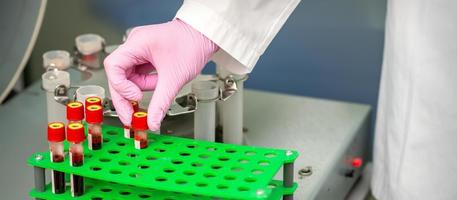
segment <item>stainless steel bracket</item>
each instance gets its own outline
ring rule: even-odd
[[[76,92],[75,92],[70,95],[70,90],[74,89],[75,90],[79,88],[81,86],[73,86],[67,87],[64,85],[57,85],[54,91],[54,100],[59,103],[63,105],[65,105],[72,101],[75,101],[77,98]],[[111,99],[107,98],[103,99],[103,112],[104,116],[109,117],[118,117]]]
[[[172,103],[167,113],[167,115],[171,116],[175,116],[195,112],[195,111],[197,108],[197,100],[196,96],[192,93],[190,93],[177,98],[175,100],[176,103]]]
[[[69,90],[72,89],[76,89],[80,87],[78,86],[73,86],[67,87],[64,85],[57,85],[54,91],[54,100],[59,103],[63,105],[65,105],[72,101],[74,101],[76,98],[76,91],[70,98],[69,94]]]
[[[223,79],[222,79],[224,86],[223,84],[223,88],[220,88],[220,100],[225,101],[235,94],[238,90],[237,87],[237,83],[234,79],[232,75],[230,75]]]
[[[109,98],[105,98],[103,101],[103,115],[106,117],[118,117],[118,115],[113,104],[112,100]]]
[[[238,91],[238,87],[237,84],[239,81],[243,81],[247,80],[248,76],[249,75],[246,75],[238,79],[235,79],[233,75],[230,75],[224,78],[218,77],[223,83],[223,88],[220,88],[220,100],[225,101],[229,99],[232,96]]]
[[[198,102],[205,102],[216,101],[220,100],[225,101],[235,94],[238,91],[237,84],[239,81],[243,81],[247,79],[247,75],[239,79],[235,79],[231,74],[225,78],[216,77],[224,83],[223,87],[219,87],[219,95],[215,99],[203,100],[197,99],[197,97],[192,93],[175,98],[175,100],[172,104],[167,112],[167,116],[174,116],[191,113],[195,112],[197,108]],[[213,80],[208,81],[214,81],[218,79]]]

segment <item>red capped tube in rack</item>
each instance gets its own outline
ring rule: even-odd
[[[124,137],[127,138],[134,138],[134,133],[133,128],[132,130],[130,126],[124,126]],[[130,101],[134,113],[139,111],[139,103],[136,101]]]
[[[51,162],[59,163],[64,161],[64,145],[63,143],[65,139],[65,125],[60,122],[53,122],[48,124],[47,130],[47,134],[49,145]],[[51,170],[52,181],[51,179],[52,192],[55,194],[61,194],[65,192],[65,173],[55,170]]]
[[[99,105],[88,105],[90,106],[86,106],[86,121],[88,125],[88,141],[89,149],[92,150],[98,150],[102,148],[103,135],[102,134],[103,112],[103,108]]]
[[[145,112],[140,112],[142,111],[133,113],[132,120],[132,127],[134,131],[135,147],[137,149],[142,149],[147,148],[148,144],[147,132],[148,128],[147,119],[147,113]]]
[[[70,123],[67,127],[67,140],[70,144],[69,150],[70,160],[70,165],[74,167],[78,167],[84,165],[84,153],[82,143],[85,139],[84,128],[83,124],[79,123]],[[84,177],[72,174],[70,175],[71,181],[71,195],[74,197],[80,196],[84,194]]]
[[[84,107],[82,103],[77,101],[75,101],[67,104],[66,109],[67,121],[68,119],[69,123],[75,122],[79,122],[81,123],[84,118]]]
[[[102,106],[102,99],[96,96],[94,96],[86,98],[85,102],[85,106],[87,107],[91,105],[98,105]]]

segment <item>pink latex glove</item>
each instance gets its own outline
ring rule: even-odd
[[[218,46],[199,32],[179,19],[176,19],[167,23],[137,27],[132,30],[128,37],[127,41],[107,57],[104,61],[105,68],[108,79],[109,87],[114,106],[115,107],[120,119],[124,125],[130,125],[133,111],[130,101],[138,101],[142,99],[142,91],[155,90],[148,109],[148,125],[151,130],[156,131],[160,129],[161,122],[175,97],[184,85],[195,78],[199,74],[214,52],[218,50]],[[157,73],[150,74],[154,69]]]

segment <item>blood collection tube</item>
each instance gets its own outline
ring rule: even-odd
[[[147,113],[145,112],[136,112],[133,114],[132,121],[132,127],[134,131],[135,147],[137,149],[143,149],[147,147],[148,145],[147,132],[148,128],[147,121]]]
[[[78,167],[83,165],[84,161],[84,153],[82,143],[85,139],[84,130],[84,126],[80,123],[70,123],[67,127],[67,139],[70,143],[70,147],[69,151],[70,157],[70,165],[74,167]],[[80,196],[84,194],[84,179],[82,176],[71,174],[71,195],[74,197]]]
[[[101,106],[99,105],[91,105],[86,107],[86,121],[88,124],[88,143],[89,149],[93,150],[97,150],[101,149],[102,145],[102,130],[103,114],[103,110]]]
[[[134,138],[134,133],[133,128],[132,130],[130,126],[124,126],[124,137],[127,138]],[[139,110],[139,103],[136,101],[132,101],[130,102],[132,106],[134,112],[138,112]]]
[[[65,125],[60,122],[53,122],[48,124],[47,132],[50,151],[51,162],[64,162],[64,147],[63,142],[65,139]],[[52,192],[56,194],[60,194],[65,192],[65,174],[66,173],[54,170],[51,170],[52,181],[51,182],[52,188]]]
[[[87,107],[91,105],[98,105],[102,106],[102,99],[96,96],[94,96],[86,98],[85,102],[85,106]]]
[[[68,123],[77,122],[81,123],[84,118],[84,107],[82,103],[77,101],[75,101],[67,104],[66,112]]]

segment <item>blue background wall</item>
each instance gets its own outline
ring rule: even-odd
[[[247,88],[252,88],[301,95],[369,104],[376,108],[382,59],[386,0],[303,0],[261,58],[246,84]],[[101,17],[119,28],[124,29],[134,26],[162,22],[172,19],[182,1],[153,1],[147,0],[123,1],[97,0],[92,2],[94,11]],[[204,72],[214,72],[214,66],[208,66]]]
[[[293,94],[364,103],[376,105],[382,59],[385,6],[385,0],[303,0],[299,5],[265,53],[261,58],[246,84],[250,88],[274,91]],[[177,0],[173,1],[152,1],[148,0],[122,1],[99,0],[93,2],[93,7],[99,15],[120,28],[125,29],[132,26],[163,22],[172,19],[182,2]],[[214,67],[206,67],[205,72],[212,72]]]

